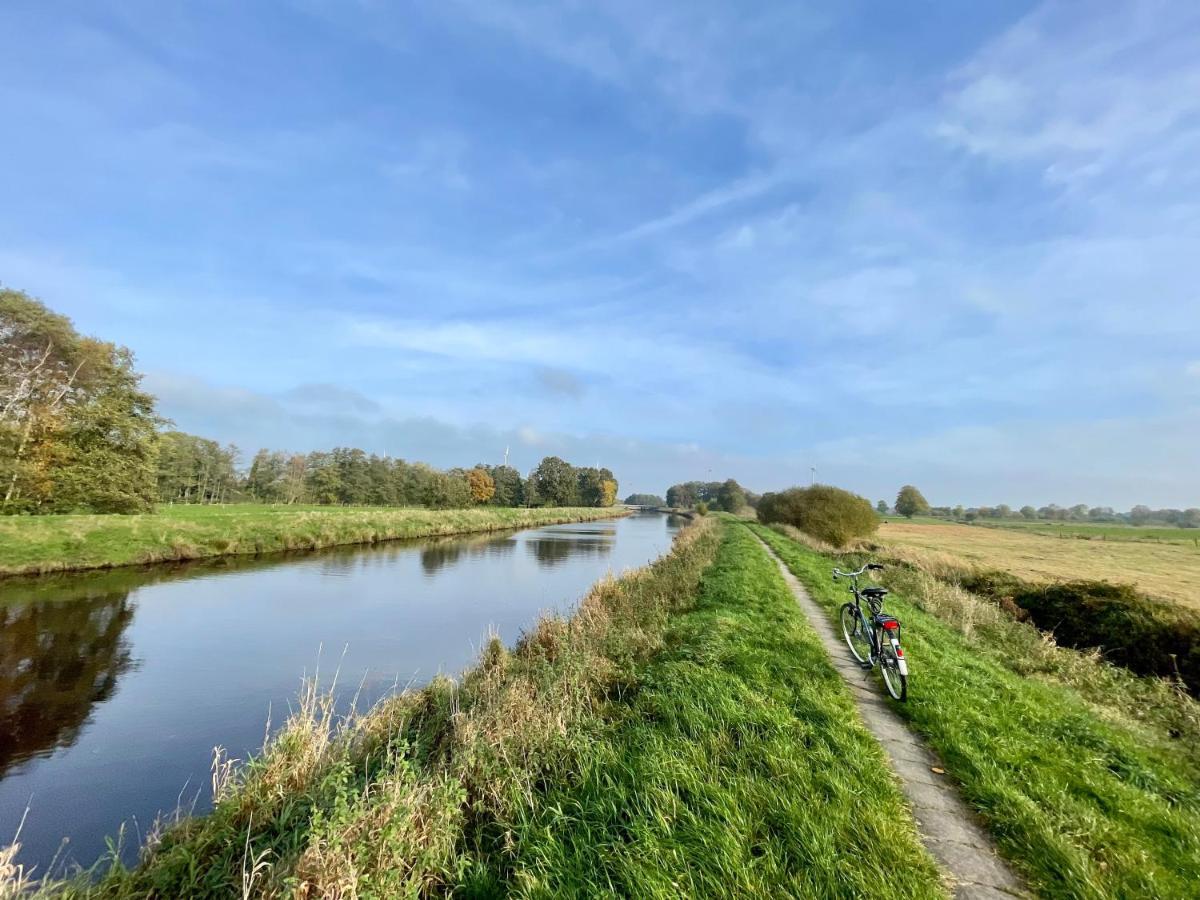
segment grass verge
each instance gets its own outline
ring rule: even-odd
[[[313,550],[336,546],[491,531],[606,518],[628,514],[624,508],[533,508],[483,507],[459,510],[234,505],[221,507],[177,506],[147,515],[63,515],[28,517],[0,517],[0,576],[79,570],[296,550]]]
[[[1003,852],[1042,895],[1058,897],[1190,896],[1200,881],[1200,771],[1196,757],[1196,704],[1162,681],[1138,677],[1103,662],[1098,657],[1056,647],[1031,627],[1006,617],[998,608],[941,582],[928,573],[908,571],[892,581],[887,607],[904,622],[904,641],[911,668],[909,702],[895,707],[944,759],[966,798],[980,813]],[[818,602],[832,615],[844,600],[844,589],[832,585],[829,571],[835,559],[763,526],[752,526],[776,551]]]
[[[446,679],[384,702],[365,715],[336,723],[327,700],[313,692],[259,758],[242,767],[219,761],[213,768],[217,802],[212,813],[170,827],[156,839],[134,870],[115,866],[86,878],[30,886],[41,896],[81,898],[228,897],[586,896],[602,893],[644,896],[867,896],[885,888],[898,896],[944,896],[938,873],[917,841],[912,819],[884,763],[882,752],[858,721],[851,700],[769,558],[745,529],[707,517],[681,532],[670,554],[645,569],[597,585],[570,619],[545,618],[510,650],[494,640],[459,684]]]

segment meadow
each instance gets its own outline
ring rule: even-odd
[[[896,556],[928,561],[928,554],[942,554],[948,564],[958,563],[968,568],[1002,570],[1031,581],[1052,582],[1080,579],[1130,583],[1147,595],[1200,610],[1200,548],[1183,539],[1129,539],[1122,536],[1126,531],[1146,535],[1142,530],[1126,526],[1063,525],[1063,534],[1090,528],[1095,532],[1068,537],[1045,534],[1036,525],[1052,527],[1045,523],[1023,526],[986,527],[926,519],[911,521],[889,519],[881,524],[874,542]],[[1159,532],[1188,534],[1189,529],[1151,529]],[[1109,531],[1116,533],[1118,537],[1100,539]]]
[[[315,550],[334,546],[491,531],[606,518],[628,514],[623,507],[512,508],[483,506],[469,509],[431,510],[426,508],[238,505],[167,505],[155,513],[135,515],[57,515],[0,517],[0,576],[68,571],[296,550]]]

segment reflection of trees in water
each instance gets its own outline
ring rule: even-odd
[[[0,778],[10,767],[44,751],[73,744],[93,705],[111,697],[119,678],[134,665],[124,634],[136,610],[127,591],[93,594],[66,601],[43,601],[0,605]]]
[[[473,537],[451,537],[429,540],[422,544],[420,558],[422,569],[426,575],[434,575],[445,568],[454,565],[464,554],[469,558],[506,555],[512,553],[516,543],[511,535],[497,536],[493,534]]]
[[[539,565],[549,568],[555,566],[571,557],[582,557],[593,558],[610,555],[613,545],[611,540],[603,538],[595,538],[575,537],[568,539],[544,537],[528,538],[525,543],[530,553],[536,560]]]

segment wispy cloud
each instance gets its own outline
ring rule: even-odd
[[[917,11],[885,21],[873,7],[813,10],[797,4],[455,2],[404,6],[312,0],[216,8],[100,2],[73,16],[30,5],[0,9],[0,114],[12,126],[0,179],[0,281],[33,291],[93,332],[131,344],[182,425],[243,443],[301,446],[351,442],[455,464],[495,441],[569,452],[599,440],[641,489],[723,468],[764,489],[806,476],[808,464],[871,494],[919,477],[932,494],[968,496],[971,479],[991,485],[986,501],[1017,497],[1020,484],[1084,491],[1085,474],[1116,504],[1189,490],[1187,418],[1194,415],[1200,279],[1200,14],[1187,4],[1134,0],[1091,8],[1051,1],[1017,13],[972,7],[947,18]],[[1136,436],[1154,428],[1154,483],[1138,474]]]

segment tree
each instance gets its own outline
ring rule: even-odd
[[[487,502],[494,496],[496,488],[494,480],[488,472],[482,467],[476,467],[467,472],[466,475],[471,501],[476,504],[482,504]]]
[[[1037,510],[1030,505],[1026,505],[1020,508],[1020,515],[1027,520],[1033,520],[1037,518]]]
[[[877,501],[876,508],[878,514],[882,516],[887,514],[889,509],[888,505],[886,501],[881,499],[882,500]]]
[[[155,413],[153,397],[141,389],[132,354],[123,347],[77,334],[70,320],[49,310],[45,305],[21,292],[0,289],[0,494],[5,512],[136,512],[150,509],[156,497],[157,430],[162,421]]]
[[[497,466],[486,468],[494,483],[494,493],[490,502],[495,506],[514,507],[522,505],[524,500],[523,484],[520,474],[515,468],[508,466]]]
[[[929,512],[929,503],[917,488],[911,485],[905,485],[899,491],[895,504],[895,508],[897,513],[911,519],[914,515],[923,515]]]
[[[666,498],[666,505],[671,508],[682,509],[692,508],[698,500],[694,487],[695,483],[672,485],[667,491]]]
[[[745,491],[735,479],[728,479],[717,489],[715,501],[718,507],[727,512],[735,513],[748,506]]]
[[[579,504],[579,480],[575,468],[559,457],[551,456],[543,459],[536,469],[532,472],[529,480],[532,484],[542,504],[549,506],[574,506]]]
[[[466,508],[471,504],[471,494],[469,485],[466,478],[462,474],[436,473],[427,482],[424,504],[430,508],[437,509]]]
[[[615,505],[618,489],[618,482],[612,478],[604,478],[601,484],[601,501],[599,505],[602,507],[610,507]]]

